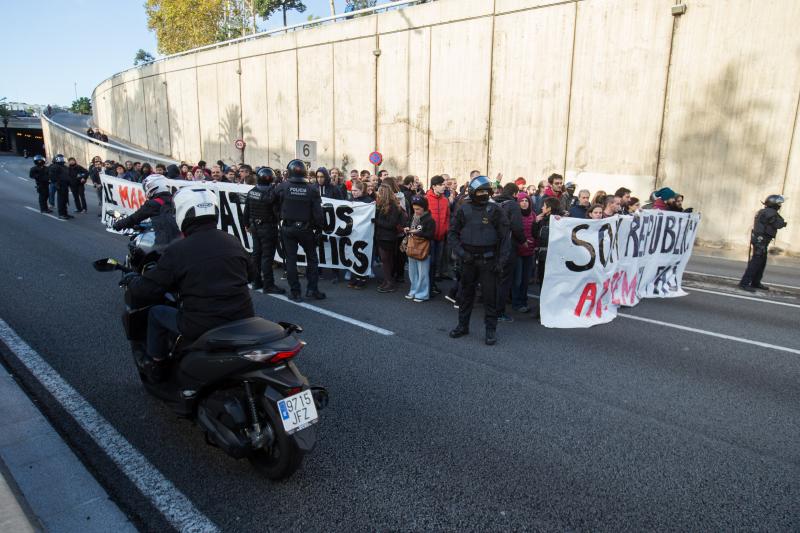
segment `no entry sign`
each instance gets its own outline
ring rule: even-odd
[[[246,145],[245,141],[241,139],[237,139],[234,144],[235,148],[239,150],[243,150],[244,149]]]
[[[372,152],[369,156],[369,160],[373,165],[377,166],[381,165],[383,161],[383,157],[381,153],[376,151],[377,152]]]

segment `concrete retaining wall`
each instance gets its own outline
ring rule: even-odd
[[[800,88],[800,3],[795,0],[684,0],[688,12],[675,18],[670,11],[676,0],[443,0],[181,56],[120,74],[100,84],[94,92],[95,120],[102,130],[145,148],[188,161],[239,160],[232,141],[245,138],[247,162],[281,166],[294,156],[295,139],[317,140],[319,165],[371,169],[366,157],[375,148],[383,153],[391,174],[431,176],[445,171],[463,182],[472,168],[493,176],[502,171],[506,180],[524,176],[530,184],[556,170],[575,180],[581,188],[612,190],[625,184],[643,199],[655,188],[667,185],[687,195],[685,204],[703,212],[700,240],[707,244],[728,247],[745,246],[753,215],[766,193],[782,192],[790,197],[785,214],[791,225],[781,233],[778,245],[800,255],[800,140],[796,134]]]

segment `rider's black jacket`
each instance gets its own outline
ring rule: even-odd
[[[215,221],[189,226],[185,232],[185,238],[174,242],[166,248],[153,269],[131,281],[128,287],[135,299],[158,300],[166,291],[178,293],[179,297],[178,327],[185,343],[192,342],[209,330],[232,321],[253,317],[254,311],[248,286],[249,281],[255,279],[256,273],[249,254],[235,237],[216,228]]]

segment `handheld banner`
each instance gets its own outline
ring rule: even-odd
[[[320,267],[325,268],[349,270],[359,275],[370,275],[373,247],[375,205],[322,198],[324,224],[317,248]],[[244,211],[246,194],[253,186],[220,182],[196,182],[169,179],[168,184],[175,190],[188,186],[202,186],[217,193],[220,210],[218,228],[236,237],[248,251],[252,251],[252,237],[245,229]],[[102,222],[109,227],[111,220],[108,212],[117,211],[124,216],[130,215],[142,206],[146,200],[141,184],[101,174],[103,191]],[[301,247],[298,253],[298,264],[305,265],[305,256]],[[279,245],[275,260],[283,262],[283,247]]]
[[[549,328],[583,328],[609,322],[614,319],[620,306],[634,306],[643,298],[668,298],[686,295],[682,288],[682,276],[691,254],[700,221],[700,214],[648,210],[632,216],[616,216],[600,220],[551,217],[544,280],[540,297],[541,323]]]

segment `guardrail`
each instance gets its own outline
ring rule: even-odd
[[[165,56],[113,74],[109,79],[118,77],[129,71],[193,53],[209,50],[275,35],[319,25],[339,20],[352,18],[356,16],[373,14],[408,6],[433,2],[438,0],[398,0],[359,10],[307,21],[297,24],[256,33],[229,40],[211,44]]]
[[[113,144],[99,140],[77,131],[52,120],[49,116],[42,114],[40,118],[47,121],[50,126],[58,128],[86,141],[105,148],[110,151],[122,153],[149,161],[180,165],[179,161],[173,160],[160,154],[142,151]]]

